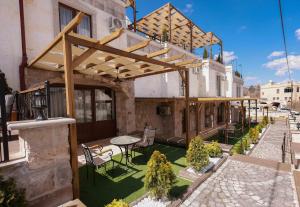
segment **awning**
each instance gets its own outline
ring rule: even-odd
[[[191,40],[192,38],[192,48],[199,48],[210,45],[221,43],[221,40],[215,35],[211,32],[205,32],[200,28],[173,6],[173,5],[169,3],[165,5],[147,15],[136,22],[137,30],[151,37],[154,37],[161,40],[165,29],[167,32],[169,37],[168,41],[176,45],[190,47]],[[132,23],[131,27],[135,26]]]

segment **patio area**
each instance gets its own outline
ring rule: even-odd
[[[152,152],[157,150],[166,155],[167,159],[171,162],[172,167],[176,175],[178,176],[180,170],[186,167],[186,158],[185,156],[186,152],[185,148],[175,147],[156,143],[147,149],[144,154],[136,152],[132,160],[133,163],[128,165],[127,169],[124,158],[120,163],[121,156],[120,151],[117,147],[110,145],[104,147],[104,149],[111,148],[114,152],[113,160],[115,161],[115,167],[112,169],[112,163],[107,164],[107,172],[102,168],[96,172],[95,183],[93,181],[92,169],[89,169],[88,179],[87,177],[87,166],[81,165],[79,172],[80,176],[80,198],[85,205],[93,207],[100,206],[104,206],[109,203],[114,199],[122,199],[129,203],[133,202],[147,193],[144,187],[144,179],[148,161]],[[170,193],[171,198],[174,199],[181,196],[192,182],[179,177],[177,177],[176,183]],[[79,149],[79,161],[82,165],[82,153]],[[110,140],[103,140],[98,142],[106,143]]]

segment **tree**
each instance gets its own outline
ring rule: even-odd
[[[193,138],[190,143],[188,148],[186,157],[188,164],[194,168],[195,170],[200,171],[204,166],[208,165],[209,161],[209,155],[207,150],[205,146],[201,137],[200,136],[196,136],[198,137]]]
[[[208,57],[208,52],[206,48],[204,48],[203,55],[203,59],[207,59]]]
[[[5,78],[5,73],[3,73],[0,69],[0,82],[3,82],[4,86],[4,91],[6,96],[6,94],[11,94],[12,92],[12,88],[9,87],[7,83],[6,76]]]
[[[167,161],[167,159],[165,155],[160,153],[159,151],[154,151],[150,159],[147,164],[147,169],[145,177],[144,184],[146,189],[149,190],[150,194],[156,198],[161,198],[168,195],[172,187],[175,183],[176,179],[176,176],[169,161]]]
[[[168,30],[165,28],[163,28],[162,33],[162,42],[167,42],[169,38],[168,35]]]

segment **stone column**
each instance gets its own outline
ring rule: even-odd
[[[42,121],[24,121],[12,122],[8,124],[8,130],[19,130],[19,139],[25,140],[25,153],[26,157],[22,159],[0,165],[1,174],[7,177],[15,177],[18,186],[26,189],[26,198],[29,203],[29,206],[43,206],[45,207],[56,206],[71,200],[73,196],[72,191],[72,174],[70,162],[70,157],[68,137],[69,133],[68,124],[75,123],[75,119],[65,118],[59,118]]]

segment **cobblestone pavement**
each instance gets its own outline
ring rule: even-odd
[[[200,207],[239,206],[244,207],[261,206],[284,207],[289,207],[298,206],[298,203],[292,179],[292,173],[288,172],[278,171],[274,169],[238,161],[229,158],[221,167],[221,168],[197,188],[192,194],[182,205],[182,207],[192,206],[193,207]]]
[[[275,124],[271,124],[269,128],[266,132],[263,138],[256,147],[253,151],[250,156],[271,160],[282,162],[282,151],[281,147],[283,142],[284,132],[285,132],[289,131],[284,120],[276,120]],[[290,164],[290,155],[288,152],[286,155],[286,162]],[[289,149],[286,150],[289,151]]]

